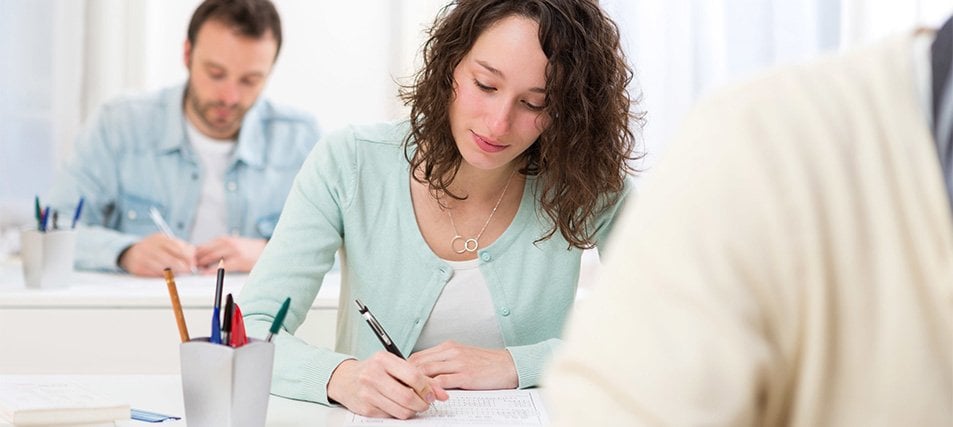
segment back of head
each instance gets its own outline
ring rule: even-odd
[[[247,37],[258,39],[264,37],[269,31],[275,40],[277,45],[275,54],[276,58],[281,47],[282,41],[282,35],[280,17],[271,0],[205,0],[194,12],[187,31],[188,42],[193,46],[200,29],[205,22],[212,21],[220,22],[234,29],[237,33]]]

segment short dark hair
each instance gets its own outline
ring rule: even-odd
[[[540,240],[547,239],[558,231],[573,247],[588,248],[594,246],[595,216],[613,204],[623,191],[626,175],[636,172],[628,163],[641,157],[634,131],[641,130],[645,113],[635,110],[638,102],[630,98],[628,87],[634,76],[621,47],[619,29],[594,0],[455,0],[444,8],[438,16],[423,47],[423,67],[416,73],[414,83],[400,87],[400,97],[410,108],[411,131],[405,140],[405,151],[416,180],[428,184],[432,192],[459,198],[448,190],[463,159],[453,141],[448,108],[455,95],[453,71],[484,31],[502,19],[512,16],[526,17],[538,23],[540,45],[548,60],[545,110],[552,119],[551,124],[523,154],[527,166],[520,173],[540,176],[539,198],[542,211],[552,222],[552,228]],[[415,172],[422,169],[422,178]]]
[[[187,37],[190,44],[194,45],[199,30],[204,23],[211,20],[220,22],[232,28],[244,36],[258,39],[263,37],[269,30],[277,43],[275,59],[280,51],[282,40],[282,35],[280,17],[271,0],[205,0],[194,12],[187,31]]]

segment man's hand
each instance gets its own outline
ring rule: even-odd
[[[447,389],[492,390],[501,389],[515,389],[518,385],[518,374],[512,357],[506,349],[487,349],[463,345],[452,341],[446,341],[434,347],[412,354],[408,361],[429,377],[434,379],[440,387]]]
[[[266,244],[266,240],[238,237],[224,236],[212,240],[197,247],[195,253],[197,265],[203,268],[212,269],[216,267],[219,260],[224,259],[228,271],[246,273],[250,271],[260,256]]]
[[[328,397],[343,405],[356,414],[371,417],[408,419],[429,408],[429,404],[436,400],[445,400],[450,397],[446,392],[405,360],[384,351],[380,351],[367,360],[359,361],[353,359],[342,362],[332,374],[328,384]]]
[[[118,261],[120,267],[131,274],[141,276],[162,277],[164,268],[170,268],[174,273],[191,272],[195,267],[195,257],[196,249],[186,242],[168,237],[161,233],[155,233],[134,244],[124,251]]]

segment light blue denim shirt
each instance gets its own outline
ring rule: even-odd
[[[118,270],[117,258],[124,249],[145,236],[159,231],[148,215],[150,207],[156,207],[177,237],[187,241],[191,234],[200,196],[203,173],[200,162],[187,138],[183,104],[184,84],[149,94],[122,98],[105,104],[98,110],[78,137],[72,155],[55,180],[51,197],[53,207],[59,210],[61,219],[70,217],[81,195],[86,199],[80,223],[78,227],[76,265],[79,269]],[[314,118],[303,112],[274,104],[260,97],[243,119],[236,150],[223,178],[228,227],[232,235],[256,238],[270,238],[295,175],[312,147],[319,138],[319,129]]]

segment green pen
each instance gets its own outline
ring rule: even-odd
[[[282,326],[290,305],[290,297],[286,298],[286,299],[277,313],[275,317],[266,340],[267,342],[271,342],[273,336],[278,333]]]
[[[35,196],[35,216],[37,223],[38,227],[38,231],[42,226],[42,214],[40,206],[40,202],[38,196],[39,195]]]

